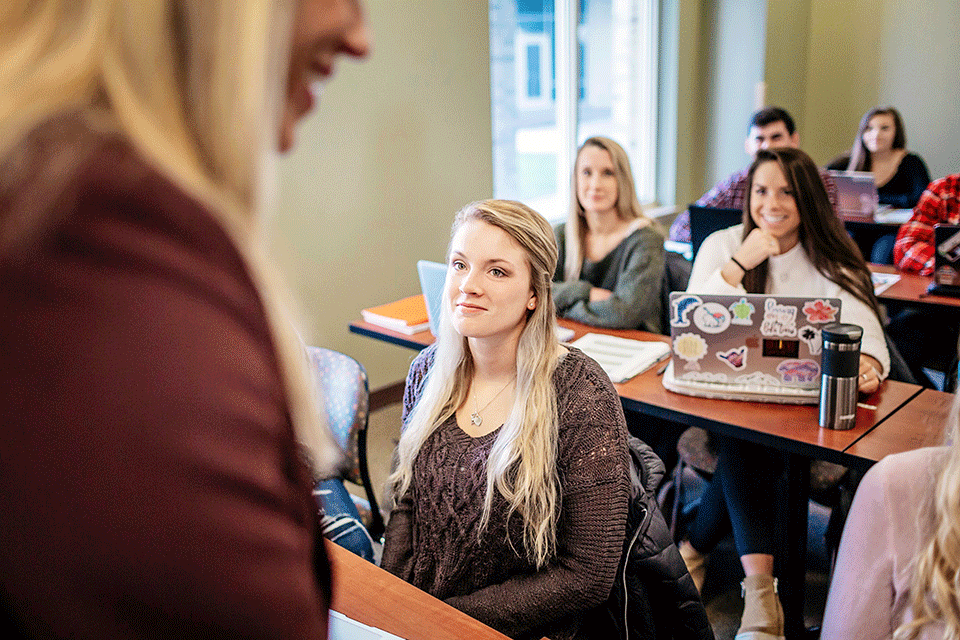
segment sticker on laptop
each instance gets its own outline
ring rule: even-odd
[[[740,347],[730,349],[724,352],[717,352],[716,357],[729,366],[735,371],[741,371],[746,367],[747,357],[747,348],[745,345]]]
[[[835,321],[839,308],[835,307],[825,300],[818,299],[812,301],[806,302],[803,307],[803,312],[808,322],[818,324],[822,324]]]
[[[812,360],[788,360],[780,363],[777,367],[777,371],[780,375],[784,383],[808,383],[817,379],[820,374],[820,365],[816,362]]]
[[[693,322],[695,326],[706,333],[715,334],[723,332],[730,326],[731,316],[730,312],[724,305],[714,302],[705,302],[693,310]]]
[[[769,374],[760,371],[756,371],[749,374],[740,375],[735,378],[735,382],[747,385],[772,386],[782,386],[780,380]]]
[[[746,297],[742,297],[739,301],[732,304],[729,308],[731,315],[731,324],[740,325],[753,325],[752,315],[756,310],[755,305],[747,301]]]
[[[796,336],[797,332],[796,322],[797,310],[797,306],[778,304],[775,299],[769,298],[765,300],[764,316],[760,328],[760,333],[765,336],[789,337]]]
[[[820,355],[822,348],[822,336],[821,329],[808,325],[806,325],[800,328],[798,336],[803,343],[807,346],[811,355]]]
[[[707,344],[703,337],[695,333],[684,333],[673,340],[674,351],[678,356],[686,361],[685,369],[699,369],[698,361],[704,357],[707,351]]]
[[[671,301],[671,326],[676,327],[685,327],[690,326],[689,313],[696,307],[703,302],[698,296],[692,295],[678,297]]]
[[[728,381],[728,377],[726,373],[718,372],[690,371],[679,376],[679,379],[702,382],[720,383],[724,383]]]

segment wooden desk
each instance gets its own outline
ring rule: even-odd
[[[845,454],[872,463],[878,461],[887,455],[943,444],[943,437],[954,395],[929,389],[924,389],[880,425],[859,438],[845,450]]]
[[[878,408],[874,409],[858,406],[856,425],[853,429],[842,431],[819,428],[817,405],[785,405],[770,403],[719,400],[682,395],[666,390],[655,371],[649,371],[615,386],[626,409],[705,429],[778,449],[790,454],[819,459],[849,466],[869,466],[873,464],[846,454],[846,450],[856,441],[888,418],[920,392],[920,386],[886,380],[878,391],[863,399],[861,403]]]
[[[333,571],[333,588],[332,609],[357,621],[383,630],[409,640],[459,640],[465,638],[484,640],[509,640],[506,636],[369,562],[326,540],[325,546]]]
[[[892,285],[877,297],[882,301],[895,301],[924,306],[936,306],[960,309],[960,298],[954,297],[930,295],[926,293],[927,288],[932,281],[932,277],[898,271],[893,265],[882,265],[870,263],[868,266],[872,272],[883,273],[892,273],[900,276],[900,280]]]

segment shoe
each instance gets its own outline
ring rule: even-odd
[[[777,579],[767,573],[757,575],[747,576],[741,584],[744,601],[744,609],[739,629],[734,640],[784,640],[784,616],[777,592]]]
[[[689,542],[685,540],[679,546],[680,554],[693,581],[699,593],[701,593],[705,579],[706,572],[707,556],[697,551]]]

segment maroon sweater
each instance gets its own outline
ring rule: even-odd
[[[486,486],[486,461],[499,430],[479,438],[469,437],[451,416],[424,442],[414,464],[412,485],[393,510],[386,533],[382,567],[511,637],[554,638],[589,637],[591,624],[583,615],[608,599],[624,542],[629,488],[626,429],[620,401],[609,379],[596,362],[574,348],[558,364],[554,377],[559,423],[557,467],[562,501],[556,556],[538,571],[523,552],[523,525],[518,515],[507,521],[507,502],[495,492],[489,525],[481,531],[479,526]],[[433,360],[433,346],[420,354],[410,368],[404,402],[404,418],[414,406]]]
[[[57,203],[46,232],[0,257],[0,405],[4,412],[4,435],[0,442],[0,580],[6,617],[29,636],[85,638],[325,638],[330,572],[318,537],[309,474],[301,463],[263,308],[238,253],[211,215],[120,143],[104,143],[76,172],[69,195]],[[0,219],[25,213],[0,200]]]

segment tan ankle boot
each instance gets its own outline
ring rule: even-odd
[[[679,551],[688,571],[689,572],[698,591],[701,593],[705,579],[706,570],[707,556],[697,551],[689,542],[685,540],[679,546]]]
[[[761,574],[746,577],[742,584],[744,603],[744,609],[739,630],[736,636],[736,640],[784,640],[784,616],[777,592],[777,580],[768,574]]]

